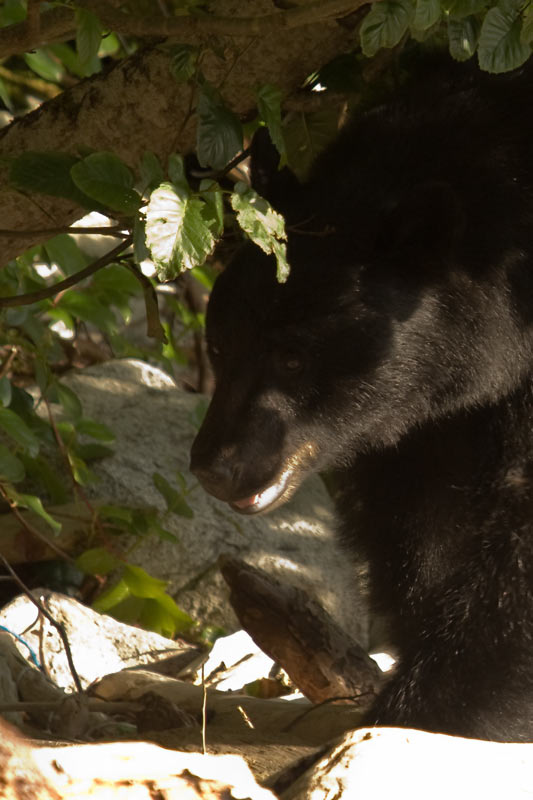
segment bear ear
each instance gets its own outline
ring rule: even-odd
[[[464,233],[466,220],[462,202],[453,187],[445,181],[430,181],[417,184],[408,190],[397,204],[383,214],[376,242],[376,249],[380,255],[390,255],[397,264],[399,259],[407,259],[411,269],[419,264],[419,268],[442,265],[448,262]]]
[[[299,192],[301,186],[297,178],[288,167],[279,168],[280,156],[271,140],[267,127],[261,127],[256,131],[251,144],[251,186],[278,211],[284,213],[294,205],[294,198]]]

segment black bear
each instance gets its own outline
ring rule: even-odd
[[[286,217],[290,274],[286,284],[277,283],[274,260],[251,244],[245,245],[215,284],[207,313],[207,343],[216,378],[216,391],[192,450],[191,468],[207,491],[245,515],[260,512],[286,501],[310,471],[333,469],[341,544],[368,557],[373,603],[389,614],[400,663],[364,721],[368,724],[398,725],[498,741],[533,741],[533,152],[532,71],[496,77],[451,70],[427,78],[350,121],[318,161],[306,183],[257,161],[253,169],[256,186]]]

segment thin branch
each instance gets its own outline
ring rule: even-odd
[[[105,267],[132,244],[133,238],[130,234],[125,240],[112,250],[102,257],[68,278],[42,290],[30,293],[0,298],[0,308],[5,307],[12,307],[34,303],[52,296],[67,289]]]
[[[224,177],[242,162],[250,156],[251,152],[251,146],[249,146],[244,149],[236,156],[221,170],[211,170],[207,169],[203,170],[190,170],[191,176],[201,179],[212,178],[215,180],[219,180]]]
[[[31,535],[43,543],[57,554],[61,558],[70,563],[74,563],[74,559],[51,540],[49,539],[30,523],[24,517],[17,506],[5,491],[0,483],[0,493],[9,505],[11,511],[18,520],[23,528]]]
[[[123,225],[118,226],[101,226],[97,227],[91,226],[82,227],[70,226],[65,226],[45,229],[33,230],[20,230],[0,229],[0,237],[3,236],[13,238],[27,238],[32,236],[44,238],[61,234],[83,234],[108,235],[113,237],[126,239],[129,234],[125,233]]]
[[[52,98],[60,94],[62,90],[60,87],[43,79],[30,77],[25,74],[20,74],[9,69],[0,64],[0,78],[15,86],[19,86],[38,94],[47,99]],[[0,40],[2,31],[0,28]]]
[[[70,671],[78,694],[83,695],[83,688],[74,664],[72,654],[64,626],[56,621],[45,607],[32,593],[15,572],[4,556],[0,553],[0,559],[17,584],[26,595],[48,621],[58,632],[63,644]]]
[[[214,15],[201,16],[185,16],[166,18],[157,15],[135,16],[125,14],[110,8],[106,0],[78,0],[78,5],[93,11],[104,25],[116,32],[145,37],[182,38],[186,36],[202,37],[208,34],[236,36],[264,36],[286,30],[326,21],[350,14],[373,0],[313,0],[307,4],[270,14],[253,17],[226,17]]]

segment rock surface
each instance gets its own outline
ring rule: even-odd
[[[188,501],[194,511],[193,520],[171,514],[164,525],[178,537],[179,545],[153,538],[136,547],[132,559],[151,573],[170,582],[170,590],[180,606],[197,620],[235,630],[238,626],[228,602],[228,592],[216,566],[220,554],[238,555],[285,580],[297,584],[314,596],[364,647],[367,643],[367,617],[364,598],[364,569],[351,564],[335,545],[333,534],[334,521],[332,505],[320,478],[311,477],[287,506],[264,516],[244,517],[234,512],[225,504],[207,495],[197,485]],[[164,503],[153,483],[153,472],[159,472],[172,482],[177,469],[183,473],[190,488],[196,483],[188,468],[190,446],[196,431],[199,406],[207,404],[205,398],[178,390],[171,378],[159,369],[136,360],[114,360],[70,375],[64,380],[81,398],[85,416],[106,423],[116,434],[115,455],[101,460],[93,468],[102,480],[90,491],[100,500],[132,506],[154,506],[164,509]]]

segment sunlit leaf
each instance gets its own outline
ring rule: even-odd
[[[159,279],[164,281],[175,277],[182,271],[202,264],[207,256],[213,249],[215,241],[212,233],[203,215],[204,202],[192,196],[181,188],[165,182],[157,189],[152,194],[146,210],[146,241],[157,269]]]
[[[242,228],[252,240],[256,244],[267,254],[272,254],[276,257],[278,282],[286,282],[290,269],[286,255],[286,237],[284,218],[273,209],[267,201],[243,183],[239,182],[235,186],[235,191],[231,197],[231,205],[237,213],[238,222]]]

